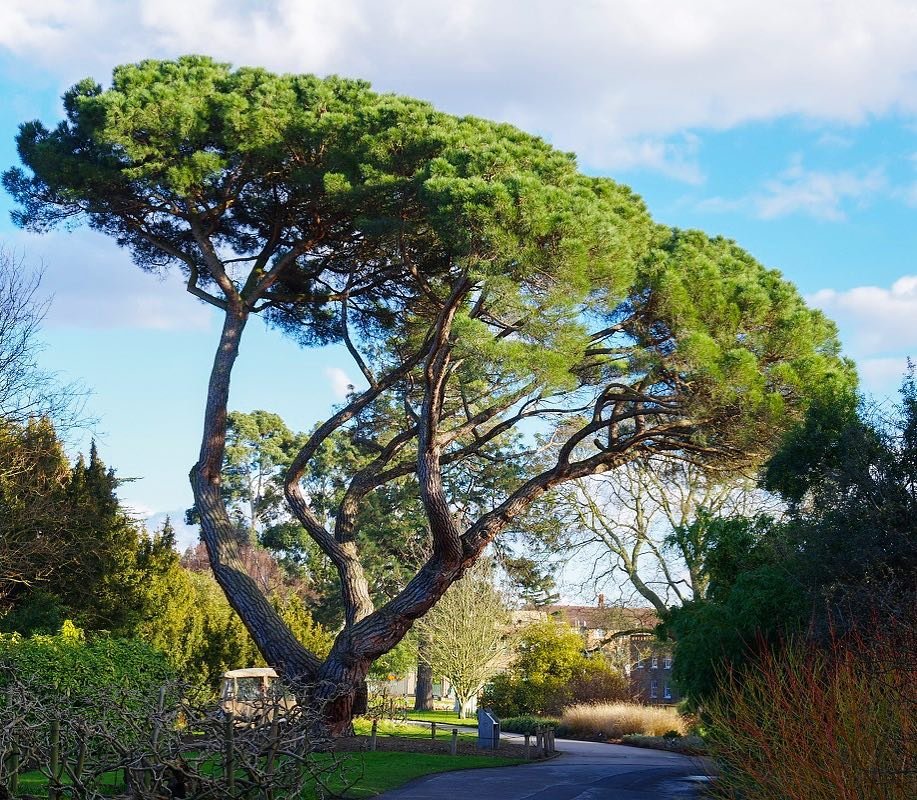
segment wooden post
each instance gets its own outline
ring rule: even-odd
[[[265,800],[274,800],[274,789],[272,780],[275,770],[276,752],[279,745],[279,712],[275,703],[274,711],[270,725],[270,738],[266,757],[264,770],[266,778],[266,786],[264,790],[264,794]]]
[[[7,786],[10,797],[14,797],[18,792],[20,757],[18,747],[14,745],[12,750],[7,755],[7,772],[9,776]]]
[[[431,722],[431,740],[435,740],[436,736],[436,732],[437,724],[436,722]]]
[[[235,770],[234,745],[234,714],[228,713],[225,718],[224,723],[224,742],[223,771],[227,794],[234,791]]]
[[[371,728],[370,749],[371,751],[375,751],[377,746],[377,720],[373,719]]]
[[[535,749],[536,751],[536,755],[542,755],[544,751],[543,736],[542,727],[537,725],[535,729],[536,741]]]
[[[58,800],[60,793],[59,789],[60,767],[60,724],[59,720],[55,719],[51,721],[50,730],[49,779],[48,794],[49,800]]]
[[[457,744],[458,730],[453,727],[450,745],[450,754],[454,756],[457,755]]]
[[[530,734],[526,733],[524,736],[524,756],[527,761],[531,758],[531,753]]]
[[[500,726],[498,722],[494,722],[492,729],[492,749],[496,750],[499,748],[500,740]]]

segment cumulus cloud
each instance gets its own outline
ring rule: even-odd
[[[874,286],[862,286],[843,291],[824,289],[813,294],[809,299],[812,304],[822,309],[840,324],[842,330],[846,333],[857,353],[867,356],[875,356],[896,351],[917,350],[917,276],[907,274],[895,281],[890,288]]]
[[[51,293],[52,301],[44,323],[48,327],[119,328],[169,330],[200,330],[208,328],[212,316],[208,308],[186,294],[180,276],[174,272],[158,275],[145,273],[131,263],[129,256],[108,238],[95,232],[80,230],[71,233],[56,231],[41,236],[19,232],[7,235],[5,244],[23,257],[24,263],[42,269],[42,289]]]
[[[851,205],[863,206],[888,185],[883,168],[876,168],[830,172],[806,169],[800,159],[795,159],[788,168],[772,179],[765,182],[759,191],[737,198],[714,197],[703,200],[697,205],[701,210],[715,212],[745,211],[761,219],[768,220],[795,214],[800,214],[820,220],[838,222],[847,219],[846,208]]]
[[[810,304],[820,308],[837,323],[851,355],[856,358],[860,373],[866,387],[876,391],[889,391],[899,382],[905,370],[907,356],[917,356],[917,275],[904,275],[888,287],[862,286],[843,291],[828,288],[820,290],[807,298]]]
[[[750,0],[655,0],[605,0],[560,5],[553,0],[393,0],[384,4],[368,0],[264,0],[258,4],[241,0],[139,0],[133,4],[111,0],[6,0],[0,7],[0,47],[73,81],[89,73],[103,78],[113,63],[194,51],[280,70],[332,72],[369,78],[380,88],[425,97],[451,111],[504,119],[544,134],[560,147],[578,152],[587,166],[605,170],[644,165],[693,182],[701,178],[690,143],[685,151],[684,130],[717,129],[789,115],[850,124],[893,111],[917,111],[917,5],[905,0],[843,0],[764,4]]]
[[[329,381],[334,396],[340,399],[344,399],[353,388],[354,383],[344,370],[338,367],[327,367],[324,372]]]

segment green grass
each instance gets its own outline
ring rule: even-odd
[[[463,769],[473,769],[517,765],[525,762],[516,759],[500,758],[485,756],[457,756],[430,754],[383,752],[368,752],[362,754],[363,777],[346,793],[345,798],[367,798],[402,785],[410,781],[425,775]],[[359,760],[355,759],[354,769],[359,767]]]
[[[47,779],[38,770],[22,773],[19,777],[17,795],[47,796],[48,792]],[[101,778],[102,790],[113,795],[123,789],[124,784],[120,769],[106,774]],[[69,785],[72,781],[66,776],[62,776],[61,785]]]
[[[416,739],[431,739],[431,733],[429,725],[419,725],[407,723],[401,723],[389,720],[379,720],[377,724],[377,736],[393,736]],[[371,721],[366,718],[354,718],[354,725],[355,733],[359,735],[371,735]],[[435,720],[438,723],[436,733],[437,740],[447,740],[451,738],[451,727],[439,724],[440,720]],[[458,739],[464,741],[476,741],[476,734],[459,731]],[[424,720],[429,723],[434,720]]]
[[[345,761],[341,776],[326,776],[328,789],[354,800],[371,797],[425,775],[463,769],[472,769],[518,765],[526,762],[516,759],[482,756],[389,752],[377,752],[342,754]],[[38,771],[21,774],[19,781],[19,794],[28,794],[43,797],[47,796],[47,781]],[[124,787],[119,774],[111,773],[111,786],[113,794]],[[307,792],[300,800],[316,800],[315,792]]]
[[[458,715],[452,711],[415,711],[411,710],[407,712],[407,719],[441,723],[452,725],[463,725],[473,727],[477,727],[477,721],[475,716],[471,716],[465,719],[459,719]]]

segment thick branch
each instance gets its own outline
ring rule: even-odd
[[[455,283],[450,297],[440,313],[425,369],[425,390],[418,433],[418,449],[417,474],[421,498],[431,529],[434,553],[450,565],[461,560],[461,533],[453,516],[443,488],[441,466],[442,443],[438,440],[438,430],[450,370],[451,350],[450,337],[455,315],[471,287],[470,281],[463,275]]]
[[[248,316],[227,311],[210,378],[199,461],[191,470],[190,478],[197,507],[201,515],[201,528],[213,573],[230,602],[268,662],[277,666],[290,678],[314,675],[320,661],[300,644],[245,570],[238,548],[235,527],[229,517],[220,490],[222,464],[225,445],[228,395],[232,368],[237,357],[240,338]]]
[[[427,349],[426,344],[413,356],[378,380],[375,387],[370,387],[318,427],[301,449],[287,471],[284,484],[285,497],[291,510],[310,536],[335,566],[341,579],[346,624],[350,625],[372,612],[373,607],[364,573],[357,557],[356,543],[352,540],[338,541],[328,530],[309,505],[300,482],[307,465],[323,442],[335,431],[339,429],[375,400],[378,396],[402,378],[421,360]]]

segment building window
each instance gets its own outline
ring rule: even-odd
[[[636,668],[639,669],[644,669],[645,665],[643,659],[639,659],[636,663]]]
[[[670,655],[666,655],[664,659],[664,669],[668,670],[672,668],[672,658]]]
[[[657,655],[653,655],[651,659],[651,668],[655,669],[658,668],[658,657]]]
[[[664,692],[663,697],[666,699],[672,699],[672,694],[670,685],[667,681],[664,684]]]
[[[655,700],[658,696],[658,681],[652,679],[650,687],[650,698]]]

